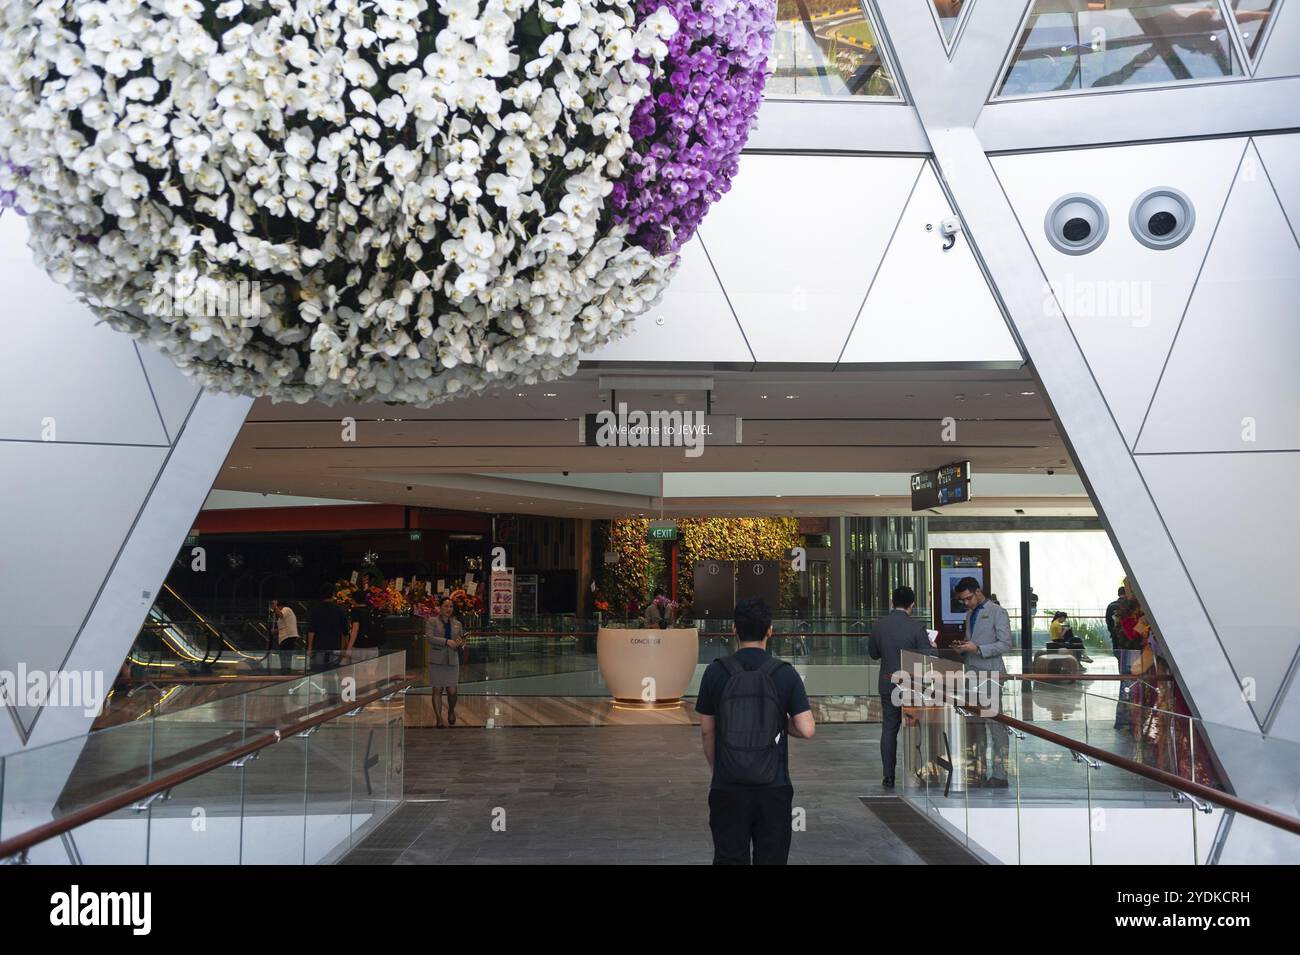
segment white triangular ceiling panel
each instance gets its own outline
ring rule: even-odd
[[[28,248],[26,220],[12,213],[0,216],[0,275],[4,276],[5,342],[0,351],[0,380],[3,384],[4,401],[0,403],[0,440],[86,442],[110,444],[168,445],[131,338],[99,323],[87,307],[35,265]],[[96,401],[85,401],[86,394],[96,395]]]
[[[681,249],[681,264],[659,304],[637,318],[632,330],[622,338],[582,356],[583,360],[594,361],[661,362],[695,362],[751,365],[753,358],[715,274],[701,236],[697,235]]]
[[[1129,447],[1134,444],[1246,145],[1245,139],[1194,141],[1001,156],[991,159],[997,175],[1051,285],[1043,288],[1045,309],[1054,293]],[[1193,203],[1196,220],[1189,238],[1173,249],[1154,250],[1138,242],[1129,229],[1129,214],[1134,201],[1148,189],[1164,186],[1181,190]],[[1099,247],[1083,256],[1059,252],[1046,238],[1045,217],[1055,200],[1072,193],[1090,194],[1108,211],[1109,232]]]
[[[1262,720],[1274,701],[1300,644],[1300,623],[1294,615],[1277,615],[1276,609],[1294,604],[1294,543],[1300,536],[1300,512],[1277,503],[1279,490],[1300,461],[1300,454],[1265,453],[1261,454],[1136,455],[1138,465],[1239,679],[1253,681],[1255,717]],[[1179,661],[1177,632],[1163,635],[1179,665],[1196,666],[1196,661]]]
[[[162,354],[146,345],[137,343],[137,350],[151,387],[154,399],[162,416],[169,439],[174,443],[186,418],[200,391],[199,387],[174,365]]]
[[[712,210],[700,231],[717,273],[756,360],[761,363],[835,363],[924,161],[916,158],[753,154],[744,156],[729,194]]]
[[[129,533],[167,455],[167,449],[92,445],[2,442],[0,448],[0,536],[7,544],[4,571],[0,576],[0,605],[6,609],[0,623],[0,671],[15,672],[20,662],[30,671],[56,669],[62,664],[82,622]],[[26,732],[37,710],[29,707],[14,710]]]
[[[1300,350],[1295,314],[1300,297],[1300,252],[1269,180],[1260,170],[1252,147],[1231,193],[1218,230],[1174,344],[1136,449],[1140,453],[1207,451],[1244,452],[1300,449],[1300,376],[1295,372]]]
[[[1263,169],[1277,194],[1293,235],[1300,241],[1300,133],[1271,136],[1258,136],[1252,140]]]
[[[940,231],[940,222],[954,214],[931,166],[925,165],[841,357],[841,363],[910,362],[1021,362],[1021,355],[965,236],[958,235],[951,249],[944,251],[945,240]]]

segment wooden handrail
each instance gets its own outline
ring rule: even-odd
[[[126,790],[59,817],[0,843],[0,859],[4,859],[138,801],[174,788],[181,784],[320,724],[339,717],[413,685],[415,681],[404,678],[388,679],[380,688],[352,702],[341,704],[258,737],[170,774]]]

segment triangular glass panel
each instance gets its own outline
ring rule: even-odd
[[[1230,5],[1244,49],[1253,62],[1257,61],[1262,42],[1270,23],[1281,4],[1281,0],[1231,0]]]
[[[770,73],[764,95],[769,99],[847,97],[901,98],[882,41],[860,0],[778,0],[776,31],[768,64]]]
[[[951,52],[963,15],[973,4],[973,0],[932,0],[937,22],[944,40],[945,47]]]
[[[1245,75],[1218,0],[1110,0],[1102,10],[1094,0],[1035,0],[1024,24],[998,95],[1007,97],[1132,85],[1161,85]]]

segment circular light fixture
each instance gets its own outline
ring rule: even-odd
[[[1050,206],[1045,219],[1045,230],[1049,240],[1059,251],[1072,255],[1081,255],[1093,251],[1105,239],[1109,225],[1108,214],[1100,202],[1091,196],[1077,192],[1060,198]]]
[[[1195,213],[1190,199],[1180,191],[1169,187],[1158,187],[1147,191],[1138,197],[1131,208],[1129,220],[1132,233],[1139,242],[1152,249],[1161,250],[1172,248],[1180,244],[1190,235],[1195,223]]]

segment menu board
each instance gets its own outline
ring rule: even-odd
[[[514,573],[510,570],[492,571],[490,579],[490,619],[513,619],[514,613]]]

